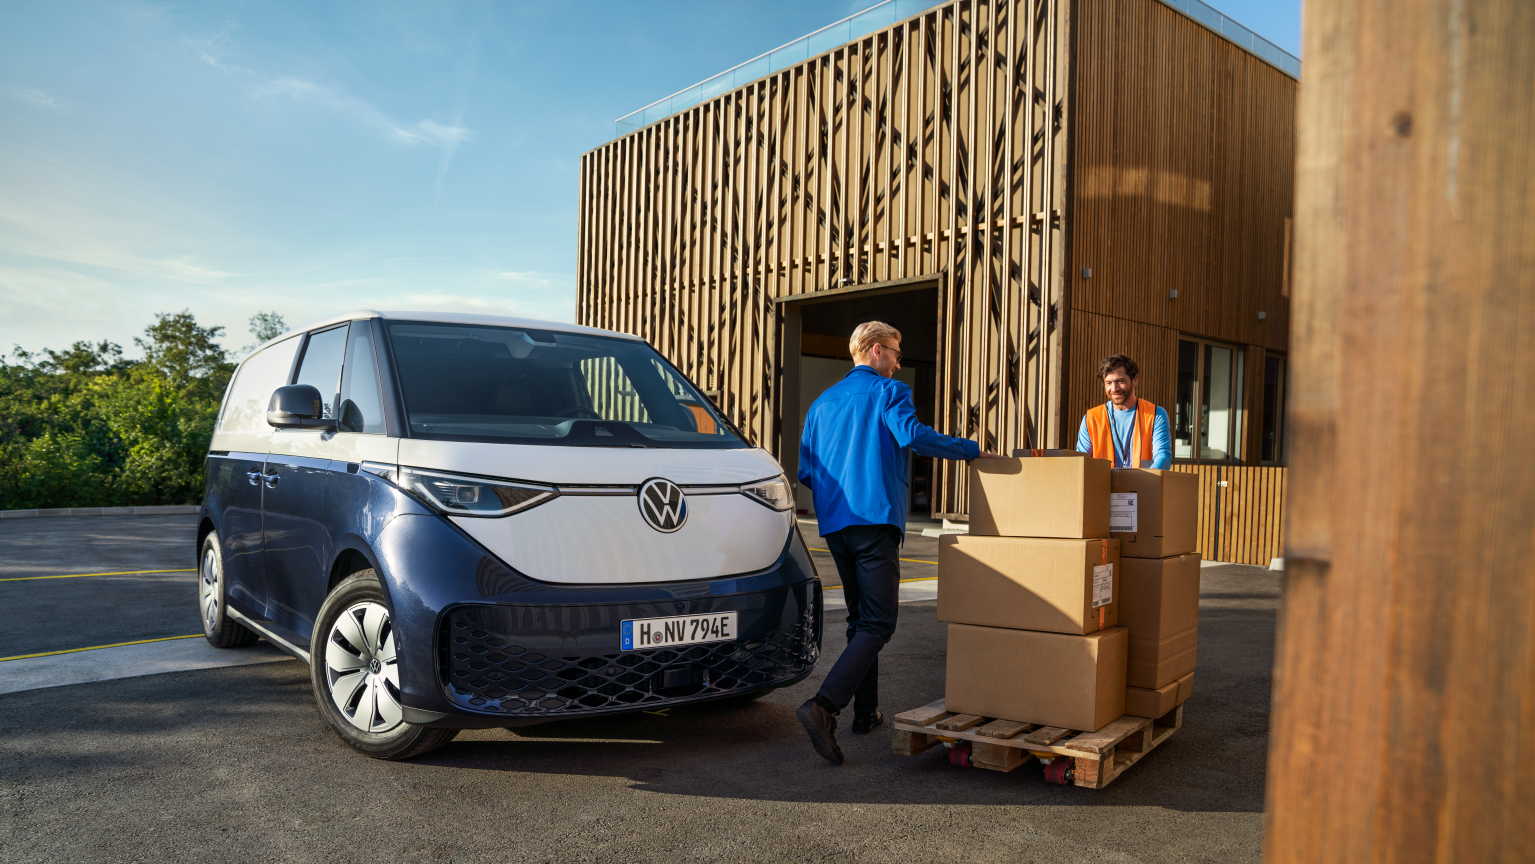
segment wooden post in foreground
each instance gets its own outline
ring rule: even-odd
[[[1535,3],[1528,0],[1306,0],[1304,72],[1299,111],[1291,408],[1292,454],[1285,593],[1277,655],[1265,844],[1268,862],[1535,861]]]

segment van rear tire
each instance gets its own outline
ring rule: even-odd
[[[199,587],[199,604],[205,638],[214,647],[224,649],[247,647],[256,643],[260,636],[229,616],[227,605],[227,581],[221,547],[215,530],[204,539],[200,552],[198,573]]]

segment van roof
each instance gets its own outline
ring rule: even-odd
[[[294,328],[263,344],[260,348],[304,332],[349,321],[376,318],[391,320],[407,320],[439,323],[472,324],[507,327],[518,327],[631,339],[642,342],[641,337],[630,334],[547,320],[483,314],[422,311],[391,311],[357,310],[316,321]]]

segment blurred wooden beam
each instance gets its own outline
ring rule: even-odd
[[[1535,4],[1525,0],[1308,0],[1305,7],[1305,69],[1299,108],[1291,401],[1292,460],[1287,531],[1287,580],[1277,659],[1265,850],[1269,862],[1535,861],[1535,347]]]

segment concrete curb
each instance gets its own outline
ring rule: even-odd
[[[0,664],[0,694],[157,674],[285,661],[293,659],[265,642],[247,648],[228,650],[215,649],[200,637],[80,651],[55,655],[6,661]]]
[[[167,515],[194,515],[200,512],[200,507],[196,505],[167,505],[163,506],[36,509],[26,510],[0,510],[0,519],[76,516]]]

